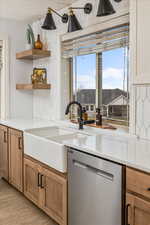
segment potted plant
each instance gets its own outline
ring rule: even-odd
[[[32,49],[34,48],[35,40],[35,39],[32,27],[28,24],[28,27],[26,33],[27,41],[26,48],[27,50]]]

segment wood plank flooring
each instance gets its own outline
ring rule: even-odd
[[[0,178],[0,225],[58,225],[53,221],[44,213],[33,204],[29,201],[20,193]]]

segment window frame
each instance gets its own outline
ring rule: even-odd
[[[102,105],[102,88],[103,70],[102,66],[103,60],[103,56],[102,58],[103,52],[97,52],[96,55],[96,102],[95,106],[96,108],[100,108]],[[69,58],[70,66],[70,76],[69,74],[70,80],[70,99],[71,101],[74,100],[73,97],[73,58]],[[129,127],[129,117],[130,113],[129,111],[130,107],[130,103],[128,103],[127,106],[127,120],[124,122],[127,122],[127,125],[123,125],[121,126]],[[127,82],[128,88],[127,93],[129,93],[129,85],[130,87],[129,81],[130,83],[129,74],[129,65],[127,61],[128,72],[127,70]],[[119,122],[121,120],[114,119],[108,118],[113,121],[117,121]],[[128,49],[128,59],[129,57],[129,47],[128,45],[126,46]],[[90,105],[89,108],[90,110]],[[87,108],[86,110],[88,111]],[[93,54],[92,52],[91,54]],[[115,125],[117,125],[116,123]]]

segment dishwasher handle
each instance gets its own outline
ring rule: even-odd
[[[88,169],[87,165],[78,161],[74,160],[73,161],[74,166],[85,169]]]
[[[73,160],[73,162],[74,166],[84,169],[88,170],[92,172],[97,175],[107,179],[113,181],[114,176],[111,174],[103,170],[101,170],[86,164],[76,160]]]

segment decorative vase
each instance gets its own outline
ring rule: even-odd
[[[40,35],[38,33],[37,40],[34,45],[35,50],[36,49],[40,49],[40,51],[43,47],[43,44],[40,39]]]

